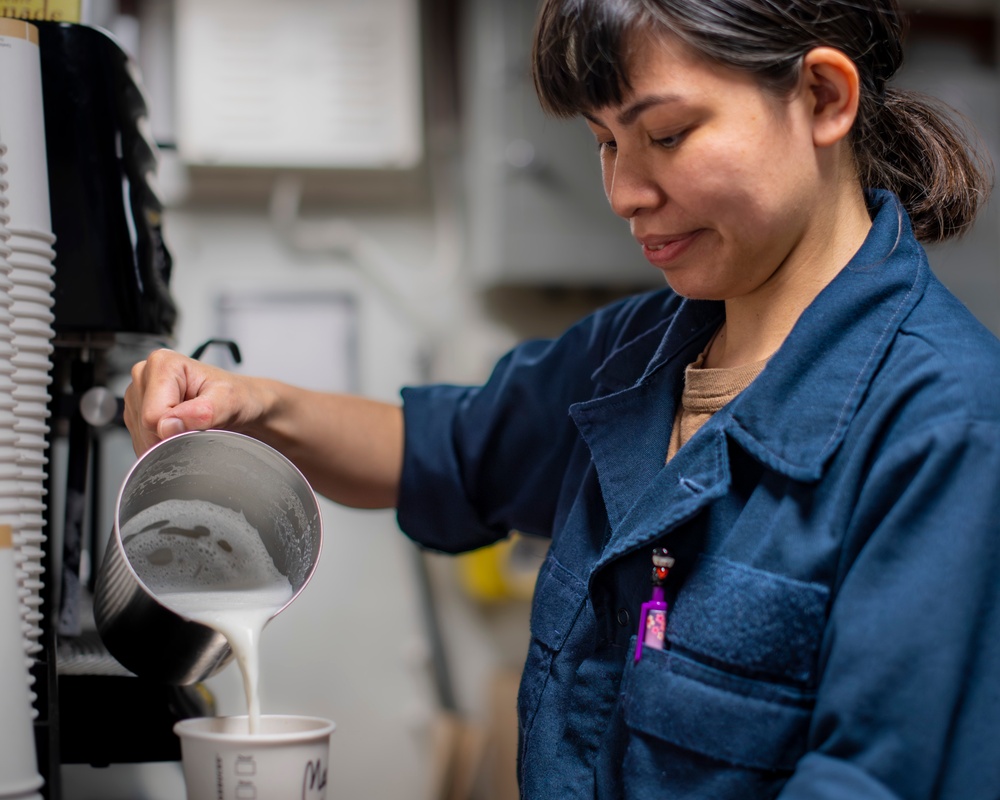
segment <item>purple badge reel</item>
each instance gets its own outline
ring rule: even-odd
[[[637,663],[641,658],[643,647],[648,647],[660,650],[664,649],[668,607],[664,592],[664,583],[675,561],[666,548],[658,547],[652,551],[652,594],[650,600],[641,605],[635,657]]]

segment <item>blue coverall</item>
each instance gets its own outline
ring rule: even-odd
[[[432,386],[403,389],[406,441],[398,519],[401,529],[425,547],[453,553],[483,546],[515,530],[552,537],[533,600],[530,642],[519,695],[521,785],[526,798],[695,798],[699,800],[945,798],[1000,799],[1000,344],[933,275],[897,198],[886,192],[869,192],[873,229],[855,257],[810,305],[755,382],[708,422],[667,465],[664,460],[684,373],[724,318],[720,303],[684,300],[666,288],[621,301],[584,319],[555,341],[528,341],[505,356],[483,387]],[[650,593],[650,551],[665,545],[678,560],[669,577],[667,647],[632,658],[639,610]]]

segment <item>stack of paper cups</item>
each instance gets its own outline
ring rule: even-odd
[[[16,352],[12,327],[13,317],[10,309],[12,302],[10,291],[13,287],[10,277],[11,267],[8,259],[12,252],[9,245],[10,233],[7,226],[10,220],[7,210],[9,203],[6,194],[8,183],[6,179],[7,167],[5,160],[6,146],[0,141],[0,527],[7,526],[12,531],[20,526],[21,499],[20,472],[17,462],[17,441],[14,392],[14,357]]]
[[[16,370],[15,357],[17,353],[13,328],[11,266],[9,259],[11,255],[7,190],[6,146],[0,141],[0,529],[10,529],[13,538],[23,539],[19,532],[23,526],[22,514],[24,507],[19,457],[14,375]],[[19,547],[14,554],[15,563],[29,566],[29,571],[18,568],[18,607],[21,617],[22,644],[17,652],[25,653],[29,667],[33,655],[29,651],[29,639],[41,620],[40,608],[41,580],[33,564],[27,564],[34,550]],[[30,687],[32,680],[30,673],[24,672],[26,687]],[[34,701],[34,693],[29,691],[29,700]],[[32,706],[32,716],[37,713]]]
[[[44,781],[38,773],[29,694],[23,655],[12,543],[12,528],[0,524],[0,743],[0,798],[25,798],[34,797]]]
[[[51,380],[52,327],[54,251],[47,245],[55,239],[36,237],[31,244],[18,243],[30,241],[28,235],[11,235],[10,305],[14,371],[12,375],[19,493],[21,502],[19,523],[15,530],[20,585],[23,591],[26,649],[30,657],[40,651],[42,566],[44,535],[44,501],[47,459],[46,455],[50,396],[47,390]]]
[[[21,602],[23,642],[29,664],[40,650],[42,567],[44,535],[44,493],[51,373],[54,254],[49,201],[38,30],[27,22],[0,18],[0,75],[5,89],[0,95],[0,132],[6,148],[6,219],[9,274],[9,328],[13,336],[0,358],[14,368],[0,379],[11,378],[17,474],[13,484],[19,513],[12,529]],[[0,488],[0,509],[9,498],[9,486]],[[6,473],[0,463],[0,482]],[[0,349],[4,345],[0,331]]]

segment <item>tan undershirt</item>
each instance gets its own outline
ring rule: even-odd
[[[702,367],[708,348],[693,362],[686,367],[683,393],[676,414],[668,448],[667,461],[716,413],[732,400],[744,389],[750,385],[763,369],[769,358],[748,365],[732,368],[717,368],[707,369]]]

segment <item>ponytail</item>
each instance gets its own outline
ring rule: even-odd
[[[861,184],[866,187],[888,189],[899,196],[911,219],[915,236],[922,242],[931,243],[962,235],[971,227],[977,212],[985,203],[992,189],[994,170],[985,148],[969,124],[957,116],[956,112],[933,98],[913,91],[887,88],[881,103],[869,97],[860,105],[853,143]]]

